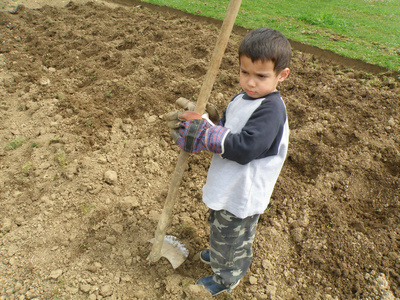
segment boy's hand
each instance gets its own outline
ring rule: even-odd
[[[207,103],[205,112],[208,116],[208,117],[213,123],[217,124],[220,119],[218,111],[214,105],[209,103]],[[196,104],[193,102],[185,98],[182,97],[176,100],[176,104],[182,108],[187,111],[194,111]]]
[[[184,121],[188,121],[191,119],[201,118],[201,117],[198,113],[192,112],[186,111],[188,112],[173,111],[173,112],[166,113],[164,117],[167,122],[167,126],[171,129],[170,134],[170,135],[176,143],[178,138],[180,138],[179,131],[180,128],[182,127],[181,122]],[[194,113],[193,118],[189,117]]]
[[[187,111],[183,113],[178,114],[178,118],[183,121],[180,124],[179,130],[174,132],[174,139],[179,147],[183,150],[188,152],[195,153],[204,150],[208,150],[215,153],[223,153],[223,142],[225,137],[229,132],[229,130],[221,126],[216,126],[206,117],[194,112]]]
[[[173,112],[166,113],[164,117],[167,122],[167,126],[172,130],[170,133],[171,137],[176,141],[178,137],[178,129],[179,131],[181,121],[185,120],[180,117],[183,113],[179,111],[173,111]],[[182,97],[178,99],[177,98],[176,102],[179,106],[187,111],[193,111],[195,108],[195,103],[188,100]],[[216,108],[211,104],[207,104],[206,111],[210,119],[213,123],[217,123],[219,120],[219,114]]]

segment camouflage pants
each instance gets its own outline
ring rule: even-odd
[[[229,287],[236,283],[240,279],[244,277],[252,261],[253,256],[252,247],[256,231],[259,215],[255,215],[242,219],[237,217],[225,210],[217,211],[210,210],[210,259],[211,267],[214,273],[213,280],[220,284]]]

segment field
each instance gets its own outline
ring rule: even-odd
[[[201,263],[196,254],[208,246],[208,211],[200,198],[210,160],[209,152],[192,155],[182,183],[168,234],[177,236],[191,252],[185,263],[175,271],[164,257],[156,264],[149,264],[147,260],[158,219],[161,213],[179,150],[171,141],[162,115],[175,109],[174,101],[181,96],[194,100],[198,94],[218,33],[219,23],[161,8],[149,8],[145,5],[121,6],[113,3],[76,1],[68,4],[62,1],[36,2],[19,1],[26,7],[19,6],[13,13],[0,11],[0,299],[208,299],[212,297],[193,283],[199,278],[211,274],[209,267]],[[313,54],[294,48],[290,77],[280,88],[286,104],[291,132],[288,157],[274,192],[269,209],[261,216],[254,246],[254,261],[247,275],[233,293],[218,296],[214,299],[400,299],[400,205],[399,200],[400,140],[399,74],[367,72],[369,66],[351,68],[321,53]],[[245,33],[237,29],[232,35],[209,101],[222,111],[233,95],[239,91],[237,57],[237,47]]]
[[[334,1],[320,0],[268,0],[254,0],[250,1],[242,1],[240,11],[235,24],[245,28],[255,28],[267,26],[274,28],[280,31],[293,41],[299,42],[327,50],[342,56],[357,59],[395,71],[400,71],[400,32],[399,28],[400,20],[400,2],[391,0],[338,0]],[[229,0],[143,0],[154,4],[170,6],[190,13],[194,15],[210,17],[216,19],[223,20]],[[119,2],[128,2],[132,0],[115,0]]]

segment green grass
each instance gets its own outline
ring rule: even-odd
[[[25,139],[21,138],[17,139],[16,139],[8,143],[5,148],[9,150],[13,150],[18,148],[20,147],[26,142]]]
[[[400,0],[269,0],[257,0],[247,1],[243,0],[235,24],[249,29],[267,26],[278,30],[285,34],[289,39],[335,52],[340,55],[360,60],[396,71],[400,71]],[[172,7],[189,13],[223,20],[230,0],[142,0],[142,1],[159,5]]]

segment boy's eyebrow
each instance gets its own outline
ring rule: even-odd
[[[256,75],[260,75],[267,76],[269,75],[269,72],[259,72],[257,73],[256,74]],[[240,70],[243,71],[249,72],[246,70],[246,69],[241,66],[240,65]]]
[[[269,72],[259,72],[255,74],[259,75],[263,75],[266,76],[270,74]]]

